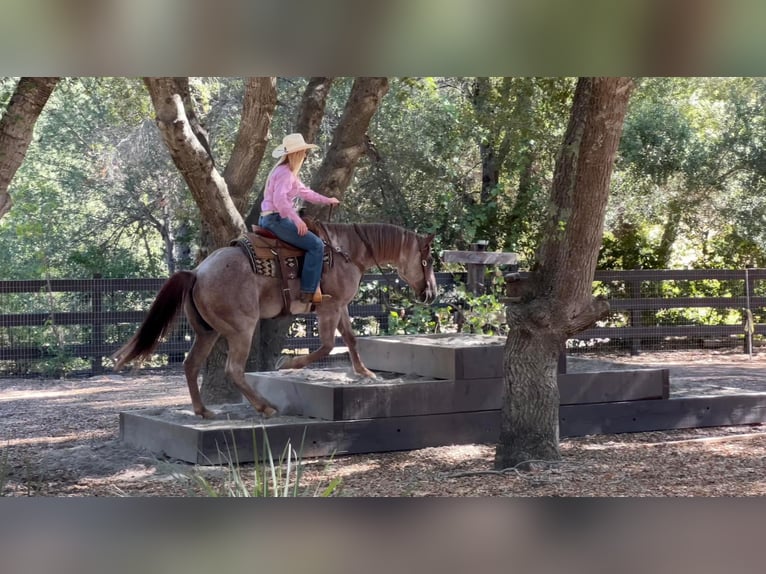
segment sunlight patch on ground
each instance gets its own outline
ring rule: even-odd
[[[331,474],[333,478],[343,478],[362,473],[374,471],[380,468],[380,463],[376,460],[356,463],[344,464],[338,461],[326,462],[328,461],[318,461],[313,464],[307,464],[304,468],[304,477],[310,482],[316,479],[322,479],[323,475]]]
[[[453,445],[445,447],[439,447],[423,449],[411,452],[414,459],[424,459],[430,462],[439,462],[451,464],[468,460],[477,459],[483,459],[489,456],[494,456],[494,446],[481,445],[475,444],[467,444],[463,445]]]
[[[756,441],[766,441],[766,433],[749,433],[722,436],[707,437],[655,442],[637,442],[633,441],[619,442],[612,441],[598,444],[578,444],[576,448],[585,451],[607,451],[617,449],[636,449],[646,447],[681,447],[688,446],[694,448],[709,447],[715,450],[729,450],[753,453],[754,448],[758,450],[766,450],[766,446],[749,444]],[[729,446],[721,446],[728,442]],[[561,451],[565,450],[564,444]]]
[[[9,402],[17,400],[33,399],[34,400],[67,397],[80,397],[84,395],[96,394],[106,392],[120,392],[124,387],[112,386],[114,387],[79,388],[64,390],[47,391],[37,390],[12,391],[4,392],[2,397],[0,397],[0,402]]]
[[[82,433],[75,433],[66,435],[54,437],[42,436],[44,437],[31,437],[15,439],[5,439],[0,442],[0,447],[12,447],[24,445],[26,446],[33,445],[50,445],[68,442],[74,442],[82,440],[83,436]],[[109,437],[114,433],[110,431],[93,431],[88,434],[89,438]]]

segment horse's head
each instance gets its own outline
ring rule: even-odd
[[[415,292],[419,302],[429,304],[434,302],[438,294],[436,280],[433,269],[433,260],[431,252],[431,245],[434,238],[433,234],[422,236],[413,234],[416,240],[408,242],[408,246],[404,248],[400,262],[397,268],[399,274]]]

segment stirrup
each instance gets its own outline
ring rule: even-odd
[[[323,294],[321,290],[321,285],[318,285],[315,291],[312,296],[311,301],[314,304],[320,304],[327,301],[333,297],[330,295]]]

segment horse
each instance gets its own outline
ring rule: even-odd
[[[194,340],[183,364],[194,413],[204,419],[216,417],[203,403],[197,381],[200,370],[219,337],[223,337],[229,345],[224,371],[256,411],[267,417],[276,414],[276,409],[246,383],[244,370],[254,332],[260,319],[271,318],[286,313],[282,279],[257,273],[256,258],[236,244],[216,249],[194,269],[176,272],[162,285],[143,322],[130,340],[112,355],[116,370],[135,360],[147,359],[170,330],[182,307],[194,334]],[[356,296],[363,274],[374,266],[391,265],[415,293],[420,302],[430,305],[437,297],[437,288],[431,251],[433,235],[421,235],[392,224],[374,223],[347,224],[315,222],[312,227],[325,241],[325,257],[320,290],[331,297],[310,308],[317,316],[321,347],[307,355],[290,358],[279,367],[285,369],[300,369],[328,355],[333,348],[336,328],[345,342],[354,371],[361,376],[375,378],[374,373],[365,367],[359,355],[347,305]],[[298,293],[298,278],[290,280],[290,292]]]

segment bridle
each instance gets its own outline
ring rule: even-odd
[[[383,277],[389,286],[393,286],[396,282],[389,279],[392,274],[386,274],[381,267],[375,256],[375,252],[366,237],[361,231],[357,223],[353,223],[354,229],[358,236],[361,240],[374,262],[379,272]],[[428,288],[428,270],[432,268],[433,263],[433,259],[430,252],[430,243],[419,247],[420,256],[424,282],[426,289]]]

